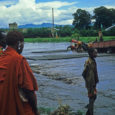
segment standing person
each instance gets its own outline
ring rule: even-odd
[[[9,32],[6,37],[6,42],[8,46],[7,48],[0,57],[0,115],[39,115],[37,108],[37,100],[35,92],[36,90],[37,92],[38,88],[36,80],[33,74],[31,69],[30,69],[29,65],[26,60],[21,54],[23,50],[24,42],[24,38],[22,34],[17,31],[11,31],[13,32]]]
[[[102,43],[103,39],[103,35],[101,30],[99,30],[98,34],[99,38],[99,42],[100,40]]]
[[[88,109],[86,113],[86,115],[93,115],[94,102],[95,102],[97,95],[96,85],[99,81],[98,76],[96,63],[95,59],[97,56],[97,50],[92,48],[89,48],[88,52],[89,56],[88,60],[86,61],[84,66],[84,70],[82,74],[85,81],[86,87],[88,91],[89,102],[88,106],[87,104]]]

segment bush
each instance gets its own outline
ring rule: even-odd
[[[81,36],[85,37],[92,36],[98,36],[98,32],[95,30],[80,30],[79,32]]]
[[[103,31],[103,35],[106,36],[115,36],[115,27],[113,28],[108,31]]]

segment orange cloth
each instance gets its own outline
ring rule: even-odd
[[[80,41],[78,41],[78,44],[81,45],[83,43]]]
[[[19,95],[18,89],[19,87],[34,91],[38,90],[38,88],[36,80],[34,76],[33,75],[32,71],[29,66],[29,65],[24,57],[18,54],[13,48],[9,47],[4,51],[3,55],[0,55],[0,115],[30,115],[29,112],[32,115],[34,115],[30,106],[28,103],[23,103],[20,98]]]
[[[92,96],[97,94],[97,89],[95,87],[94,92],[94,94],[90,93],[88,93],[88,97],[92,97]]]
[[[91,44],[90,42],[88,45],[89,48],[92,48],[93,46],[92,42]]]

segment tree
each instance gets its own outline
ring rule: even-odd
[[[58,32],[59,36],[63,37],[70,36],[72,35],[72,31],[73,27],[68,25],[64,25],[66,26],[61,26],[56,28],[60,30]]]
[[[112,9],[109,9],[111,13],[112,24],[115,24],[115,9],[111,8]]]
[[[94,11],[94,16],[93,17],[96,21],[94,25],[96,28],[102,28],[100,27],[106,28],[110,26],[112,26],[113,23],[115,23],[115,9],[107,9],[106,7],[102,6],[98,8],[95,8]]]
[[[80,29],[87,29],[89,26],[91,22],[91,17],[90,13],[84,10],[80,9],[78,9],[73,15],[74,17],[73,24],[75,28]]]

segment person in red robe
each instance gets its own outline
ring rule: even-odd
[[[20,32],[16,31],[11,31],[13,32],[9,32],[6,37],[6,42],[8,46],[7,48],[0,57],[0,115],[39,115],[39,113],[37,107],[37,100],[35,92],[36,90],[37,92],[38,88],[37,82],[28,63],[25,58],[21,55],[21,53],[23,50],[24,42],[24,38],[22,34]]]

